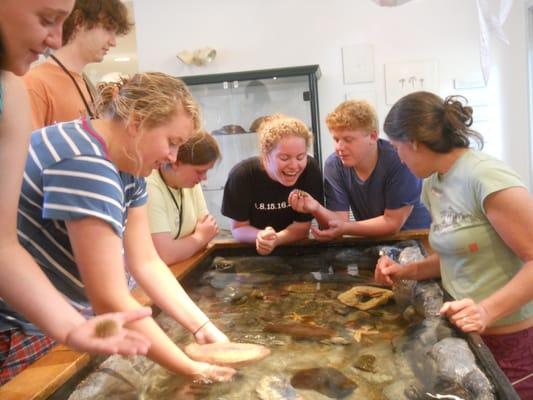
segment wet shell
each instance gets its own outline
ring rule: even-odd
[[[368,310],[388,302],[393,297],[393,293],[391,290],[369,286],[354,286],[349,290],[340,294],[337,299],[343,303],[343,304],[363,310]]]
[[[104,320],[97,323],[95,327],[95,336],[100,338],[104,338],[112,336],[118,333],[119,328],[118,327],[117,323],[113,320],[108,319],[110,320]]]
[[[247,343],[241,343],[227,342],[225,343],[220,343],[202,344],[192,343],[186,346],[184,350],[187,355],[194,360],[224,366],[239,367],[262,359],[266,357],[270,354],[270,349],[262,345]]]
[[[375,373],[376,371],[375,361],[376,363],[376,357],[370,354],[363,354],[365,355],[361,355],[355,362],[353,366],[361,370],[368,372]]]

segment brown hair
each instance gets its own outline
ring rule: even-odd
[[[416,141],[423,144],[433,151],[439,153],[446,153],[456,148],[469,148],[471,138],[478,143],[479,148],[483,148],[483,138],[479,133],[469,128],[473,122],[473,109],[467,105],[467,100],[462,96],[448,96],[444,100],[433,93],[420,91],[412,93],[403,97],[395,103],[389,112],[385,120],[384,127],[385,132],[391,139],[399,141]]]
[[[198,165],[206,165],[221,158],[221,153],[219,145],[213,136],[205,131],[201,130],[195,134],[178,149],[177,160],[185,164]]]
[[[326,123],[330,131],[333,130],[349,130],[351,131],[361,129],[369,133],[373,131],[378,132],[378,120],[376,112],[368,102],[361,100],[347,100],[338,105],[332,112],[327,115],[326,119]]]
[[[264,119],[258,128],[260,149],[263,154],[269,154],[279,142],[281,140],[287,137],[295,136],[303,138],[305,141],[307,149],[311,146],[313,137],[307,126],[300,120],[280,114],[275,114],[264,118]]]
[[[119,0],[76,0],[73,10],[64,22],[63,27],[62,41],[64,45],[70,42],[73,38],[77,30],[83,27],[89,29],[101,24],[106,30],[114,31],[118,36],[126,35],[130,30],[133,25],[128,18],[128,11],[125,5]]]

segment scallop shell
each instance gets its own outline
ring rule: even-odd
[[[186,346],[184,350],[189,357],[195,360],[223,366],[239,367],[262,359],[266,357],[270,354],[270,349],[262,345],[247,343],[224,342],[222,343],[201,344],[193,343]]]

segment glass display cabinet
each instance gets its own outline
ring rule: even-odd
[[[310,151],[321,167],[320,123],[317,82],[321,74],[318,64],[295,67],[180,77],[188,86],[200,106],[204,127],[213,134],[221,147],[222,159],[208,174],[208,179],[202,185],[208,208],[217,221],[221,229],[229,229],[229,220],[221,215],[220,210],[225,182],[229,172],[236,163],[244,159],[258,154],[258,143],[256,131],[262,117],[276,113],[280,113],[301,119],[308,125],[314,136],[313,147]]]

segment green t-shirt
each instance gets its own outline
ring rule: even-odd
[[[507,246],[487,219],[483,203],[489,194],[511,187],[525,187],[519,176],[501,161],[478,151],[468,150],[460,157],[446,174],[434,174],[423,182],[422,200],[430,212],[432,219],[429,236],[430,245],[440,256],[440,270],[444,288],[456,299],[471,298],[477,302],[489,296],[503,286],[517,273],[523,263],[515,253]],[[494,325],[507,325],[533,317],[533,302],[530,302],[513,314],[497,321]]]
[[[147,179],[148,199],[148,211],[151,233],[156,233],[169,232],[172,238],[175,238],[179,230],[180,216],[179,208],[183,208],[182,215],[183,219],[179,238],[184,237],[193,233],[198,219],[208,213],[206,204],[200,184],[192,188],[185,188],[181,190],[182,195],[180,197],[180,191],[172,188],[169,188],[178,206],[174,202],[170,196],[165,184],[156,169]]]

